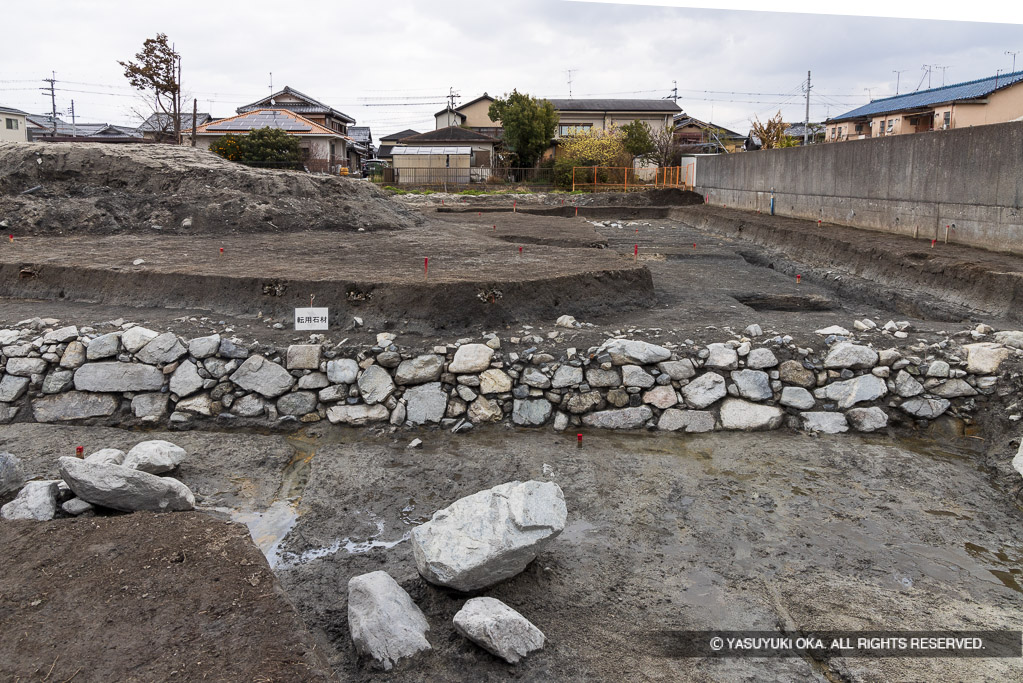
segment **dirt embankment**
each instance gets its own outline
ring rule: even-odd
[[[911,300],[927,314],[954,319],[957,312],[971,310],[1015,321],[1023,321],[1023,261],[1020,257],[957,245],[938,243],[932,246],[930,241],[827,224],[820,226],[811,221],[765,215],[714,207],[690,207],[671,211],[672,218],[697,228],[740,239],[784,254],[780,261],[771,261],[762,255],[755,257],[773,268],[785,269],[796,265],[785,261],[799,262],[804,278],[809,271],[819,278],[834,279],[839,290],[838,277],[848,273],[876,283],[887,289],[882,293],[894,300]]]
[[[421,223],[419,213],[402,203],[394,201],[367,181],[298,172],[255,169],[221,159],[208,151],[165,145],[108,145],[77,143],[0,143],[0,222],[5,233],[43,235],[106,234],[128,232],[203,234],[274,232],[301,230],[390,230],[406,228]]]

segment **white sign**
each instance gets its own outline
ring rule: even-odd
[[[328,308],[324,307],[322,308],[295,308],[295,330],[328,330]]]

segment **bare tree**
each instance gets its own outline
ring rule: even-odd
[[[760,122],[759,118],[755,116],[751,123],[751,130],[754,136],[758,138],[763,149],[777,148],[794,146],[795,142],[788,137],[785,133],[787,126],[783,121],[780,109],[775,116],[770,119],[765,123]]]
[[[173,125],[175,143],[180,143],[181,113],[181,57],[169,42],[166,34],[158,33],[156,37],[144,40],[143,48],[135,57],[136,61],[118,62],[124,69],[125,76],[133,87],[145,93],[152,98],[155,113],[161,113],[170,118]]]
[[[651,139],[653,146],[653,151],[644,158],[661,167],[678,166],[681,161],[682,146],[676,135],[673,125],[669,125],[652,132]]]

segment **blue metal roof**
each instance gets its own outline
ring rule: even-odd
[[[865,105],[839,116],[833,117],[828,121],[839,121],[931,106],[958,101],[982,98],[993,92],[1023,80],[1023,70],[972,81],[875,100]]]

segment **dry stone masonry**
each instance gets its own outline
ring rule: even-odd
[[[762,430],[783,427],[816,432],[877,431],[892,422],[911,423],[950,413],[967,419],[985,397],[997,392],[1001,367],[1023,354],[1023,331],[995,331],[987,326],[947,335],[943,342],[912,341],[909,323],[856,321],[854,333],[838,325],[817,330],[824,344],[818,349],[798,347],[789,336],[766,337],[758,324],[704,347],[690,341],[660,345],[619,334],[587,350],[532,347],[522,352],[503,352],[496,334],[414,353],[397,345],[393,333],[380,333],[375,346],[354,351],[311,341],[282,348],[251,345],[217,334],[188,339],[125,322],[110,333],[35,318],[0,331],[0,422],[21,421],[188,426],[204,419],[224,425],[280,427],[323,420],[347,427],[442,427],[458,432],[483,423],[508,422],[522,427],[652,429],[689,433],[716,430]]]

